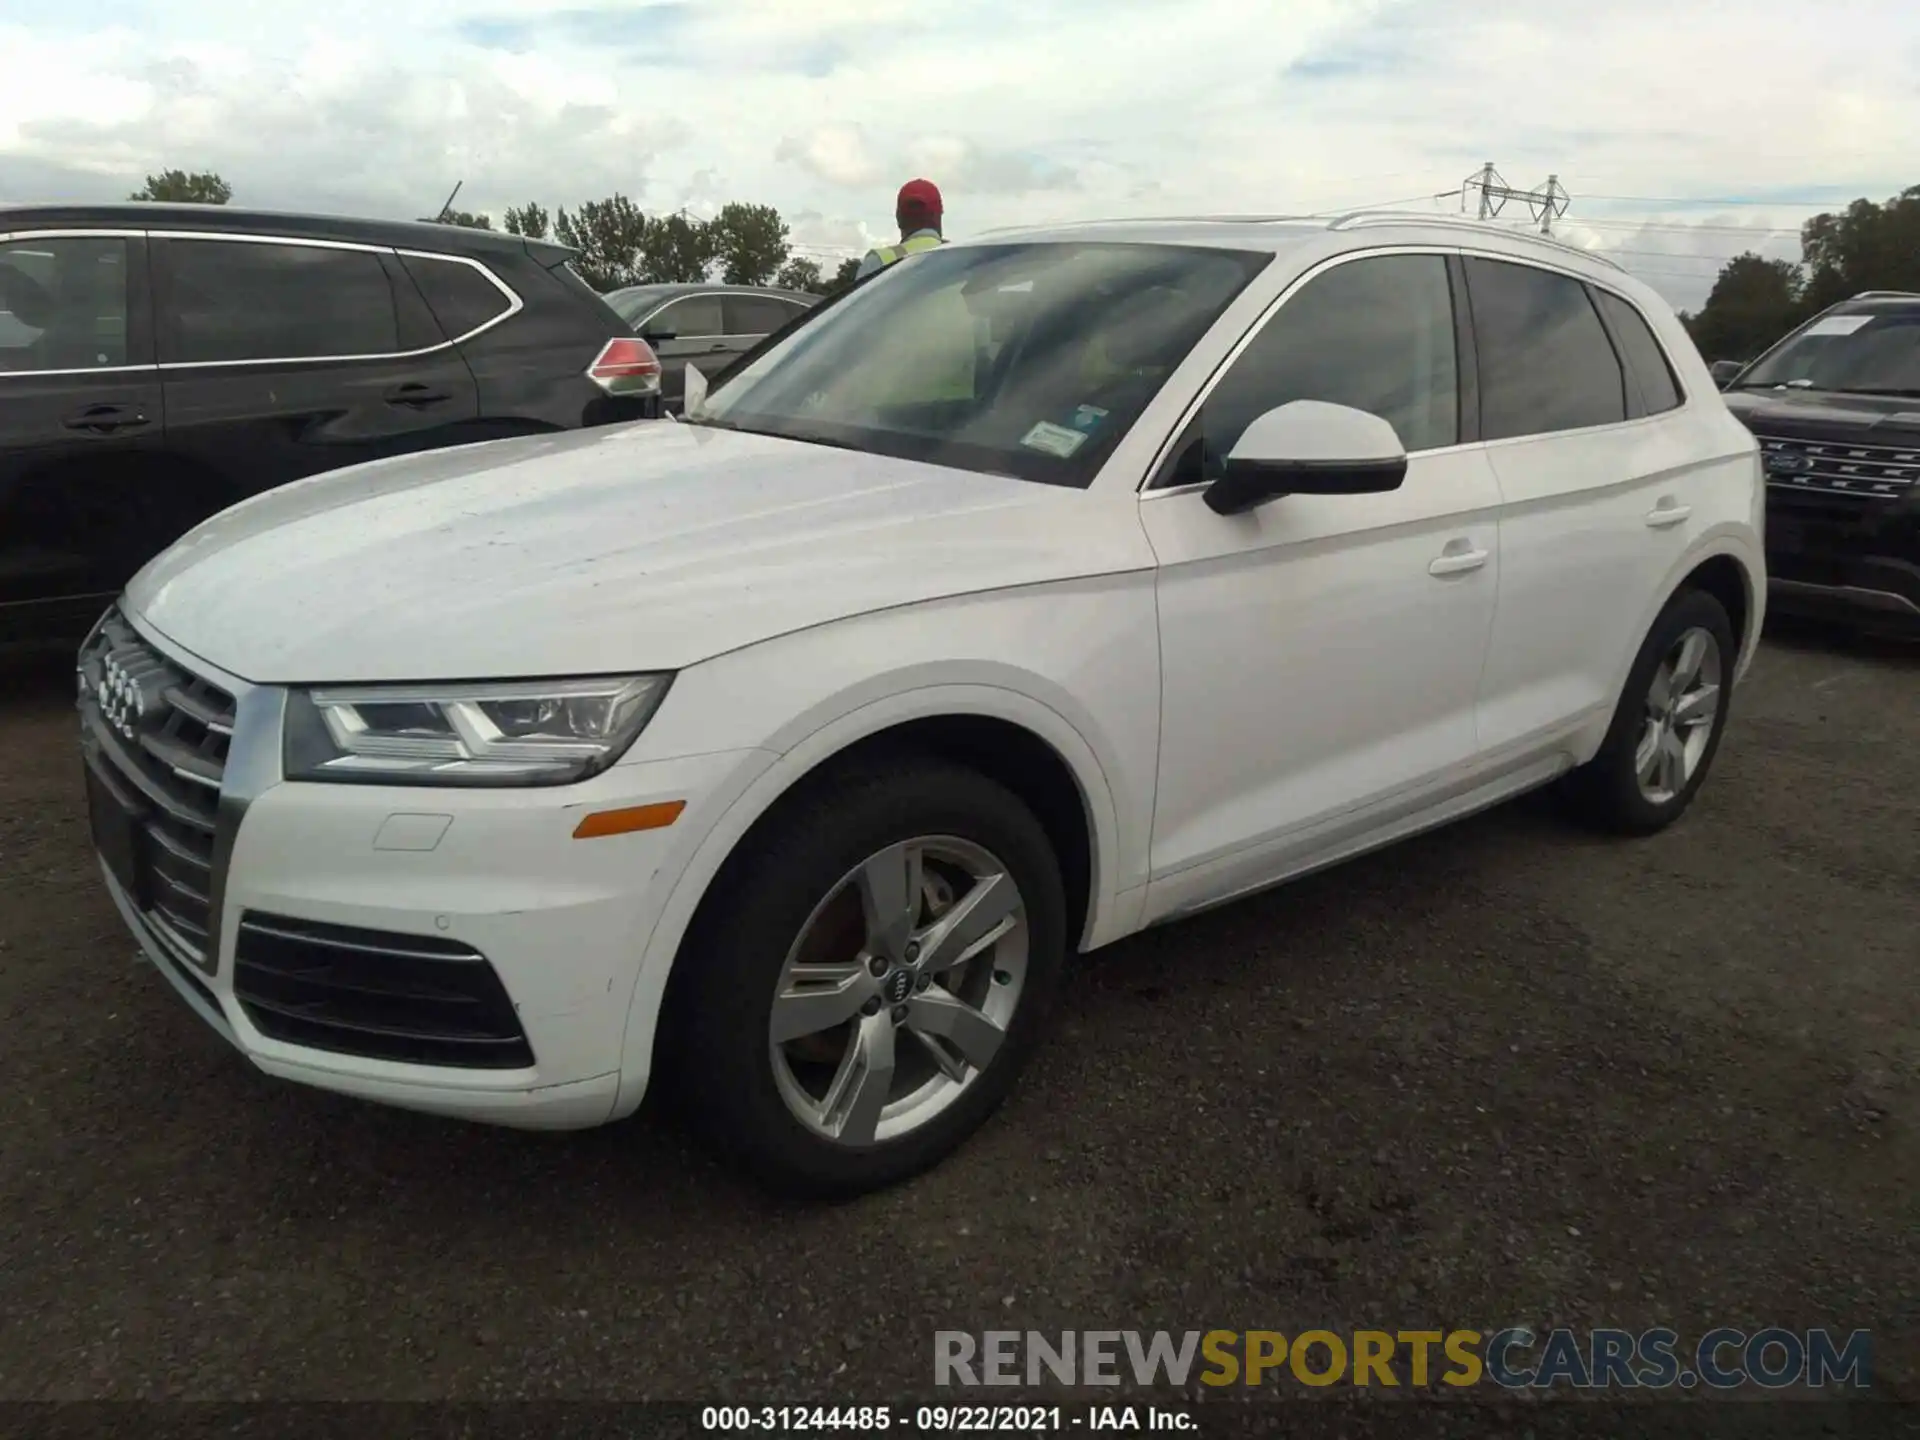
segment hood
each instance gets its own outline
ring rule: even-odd
[[[680,668],[754,642],[864,612],[972,592],[1144,568],[1152,562],[1133,509],[1093,504],[1087,492],[707,427],[652,421],[451,448],[338,470],[255,496],[204,523],[146,566],[128,587],[127,606],[164,636],[211,663],[255,684],[524,677]]]
[[[1906,445],[1920,438],[1920,397],[1869,395],[1810,390],[1759,389],[1723,392],[1728,409],[1756,432],[1772,436],[1856,442],[1862,444]]]

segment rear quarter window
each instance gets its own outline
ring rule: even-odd
[[[448,339],[459,340],[505,315],[514,304],[502,287],[476,266],[456,259],[409,255],[401,257]]]
[[[1630,381],[1638,389],[1646,415],[1659,414],[1678,407],[1682,402],[1682,394],[1670,363],[1647,321],[1631,303],[1607,291],[1594,290],[1598,304],[1608,321],[1620,346]]]
[[[607,337],[634,334],[634,326],[610,302],[607,296],[593,289],[570,261],[549,269],[548,273],[571,296],[588,307],[599,322],[605,325]]]

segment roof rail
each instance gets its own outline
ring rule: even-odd
[[[1531,242],[1580,255],[1626,274],[1626,268],[1602,251],[1575,245],[1558,238],[1510,225],[1452,213],[1413,210],[1375,209],[1333,214],[1200,214],[1112,217],[999,227],[975,233],[982,237],[1039,229],[1079,228],[1170,223],[1207,224],[1307,224],[1338,231],[1372,224],[1435,224]]]
[[[1920,298],[1920,292],[1896,290],[1868,290],[1856,294],[1849,299],[1858,300],[1884,298]]]
[[[1575,253],[1625,273],[1625,268],[1601,251],[1578,246],[1552,236],[1469,216],[1427,211],[1381,209],[1349,212],[1329,219],[1327,228],[1339,230],[1370,224],[1394,224],[1427,223],[1456,227],[1530,241]]]

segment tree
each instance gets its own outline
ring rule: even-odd
[[[856,278],[861,262],[860,257],[848,257],[841,262],[830,282],[827,293],[833,293],[852,284]]]
[[[791,256],[776,276],[775,283],[782,288],[819,294],[827,293],[827,285],[819,261],[803,256]]]
[[[437,223],[484,230],[493,230],[492,219],[488,214],[449,209],[444,211],[430,223]]]
[[[571,215],[563,208],[557,212],[555,227],[558,240],[579,252],[573,264],[588,283],[602,293],[641,282],[644,277],[644,260],[648,221],[637,205],[618,192],[607,199],[587,202]]]
[[[1709,360],[1753,358],[1803,319],[1803,283],[1799,269],[1788,260],[1766,259],[1751,252],[1734,257],[1722,269],[1703,309],[1691,318],[1690,328],[1701,351]]]
[[[1821,214],[1804,223],[1801,232],[1802,265],[1749,253],[1736,256],[1722,268],[1707,302],[1697,313],[1680,316],[1707,359],[1750,359],[1811,316],[1862,291],[1873,289],[1920,290],[1920,185],[1882,203],[1856,199],[1843,212]]]
[[[648,282],[698,282],[706,279],[714,257],[714,236],[708,224],[677,212],[648,221],[645,243],[644,276]]]
[[[1920,186],[1914,186],[1880,205],[1865,199],[1855,200],[1843,213],[1818,215],[1802,225],[1802,257],[1808,272],[1807,299],[1812,309],[1819,309],[1867,289],[1920,289]]]
[[[764,285],[774,277],[788,257],[788,227],[773,207],[736,202],[725,205],[707,227],[713,239],[714,252],[722,267],[722,279],[729,284]]]
[[[504,227],[507,233],[535,239],[548,239],[551,233],[551,219],[545,209],[536,203],[531,202],[520,208],[508,207],[504,217]]]
[[[148,175],[144,187],[128,196],[131,201],[224,205],[232,198],[231,186],[215,172],[190,172],[174,169],[155,175]]]

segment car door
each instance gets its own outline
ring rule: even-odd
[[[159,482],[153,467],[164,432],[163,393],[154,360],[144,240],[137,231],[64,230],[0,235],[0,617],[19,604],[110,596],[144,559],[145,528],[137,519],[144,489]]]
[[[1498,583],[1497,486],[1473,432],[1470,379],[1454,317],[1458,272],[1441,253],[1401,252],[1343,257],[1301,283],[1230,361],[1140,505],[1157,561],[1163,675],[1162,736],[1146,918],[1157,919],[1255,887],[1313,863],[1427,805],[1437,789],[1466,774],[1477,758],[1476,704]],[[1247,424],[1267,410],[1301,398],[1351,405],[1388,419],[1410,454],[1404,483],[1389,494],[1283,496],[1242,515],[1218,516],[1204,502],[1204,487]]]
[[[726,329],[722,298],[718,293],[701,293],[676,299],[653,313],[639,327],[641,335],[647,339],[662,363],[661,390],[664,403],[677,409],[684,401],[685,371],[689,363],[697,364],[710,378],[728,363],[733,351]]]
[[[1501,592],[1482,697],[1482,740],[1491,755],[1521,755],[1551,748],[1613,706],[1622,669],[1641,642],[1641,632],[1664,578],[1684,559],[1699,524],[1694,517],[1697,449],[1678,419],[1679,387],[1653,335],[1633,336],[1640,363],[1633,374],[1623,364],[1598,291],[1575,276],[1539,264],[1469,255],[1462,262],[1470,297],[1484,440],[1501,492]],[[1645,327],[1628,301],[1610,296],[1613,324]]]
[[[466,363],[445,336],[397,257],[382,247],[307,240],[156,234],[153,241],[159,350],[169,416],[169,449],[222,484],[226,502],[324,470],[457,442],[479,414],[476,388]]]

